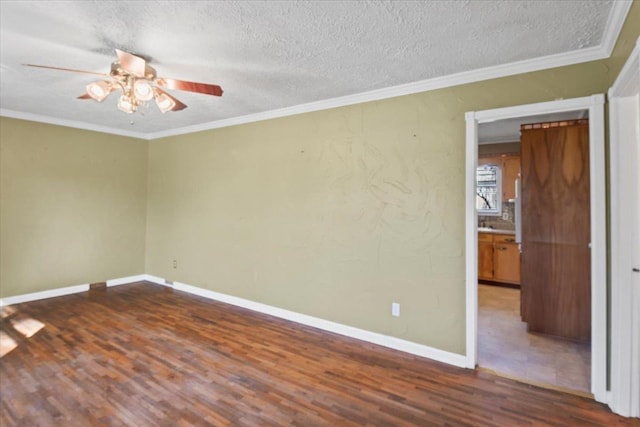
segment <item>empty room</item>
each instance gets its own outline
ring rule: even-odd
[[[509,426],[640,425],[640,106],[640,2],[632,1],[1,1],[0,9],[0,426],[285,426]]]

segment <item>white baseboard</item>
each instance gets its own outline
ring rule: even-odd
[[[117,286],[137,282],[143,281],[147,280],[147,275],[143,274],[142,275],[138,275],[125,277],[116,279],[108,280],[106,282],[107,287]]]
[[[143,281],[145,281],[159,285],[172,287],[177,290],[233,305],[334,333],[394,349],[459,367],[466,367],[466,356],[445,351],[424,345],[374,332],[369,331],[272,306],[178,282],[168,282],[164,279],[153,275],[144,274],[116,279],[106,281],[108,287]],[[89,284],[85,284],[0,299],[0,306],[8,305],[82,292],[89,291]]]
[[[84,292],[89,290],[89,284],[83,284],[81,285],[71,286],[38,292],[26,294],[3,298],[0,299],[0,306],[5,306],[27,302],[44,299],[67,295],[77,293]]]
[[[66,287],[32,293],[3,298],[0,298],[0,307],[15,304],[50,298],[88,291],[90,288],[90,284],[79,285]],[[107,280],[106,283],[107,287],[115,286],[148,280],[150,276],[144,274],[142,275],[131,276],[115,279]]]
[[[169,287],[173,286],[164,279],[156,276],[145,274],[144,276],[146,281],[156,284],[164,286],[169,286]]]
[[[201,288],[178,282],[173,282],[173,289],[237,306],[309,326],[346,336],[434,360],[460,367],[466,367],[466,356],[453,353],[394,337],[353,327],[311,316],[306,315],[253,301]],[[160,278],[161,283],[165,281]]]

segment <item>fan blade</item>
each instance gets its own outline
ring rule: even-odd
[[[94,99],[86,92],[81,95],[76,98],[78,99]]]
[[[146,62],[143,58],[121,50],[115,49],[118,59],[120,65],[122,69],[133,75],[137,77],[144,77],[145,75]]]
[[[174,101],[175,105],[170,111],[179,111],[184,109],[187,108],[187,105],[183,103],[176,98],[172,96],[167,92],[156,86],[155,90],[165,95]]]
[[[159,85],[167,89],[172,89],[200,93],[217,96],[221,96],[223,92],[222,88],[217,85],[179,80],[167,78],[160,78],[155,82]]]
[[[80,73],[87,74],[109,77],[109,74],[95,72],[82,70],[73,69],[57,67],[41,65],[29,64],[21,64],[24,66],[34,67],[39,68],[50,69],[64,71]]]

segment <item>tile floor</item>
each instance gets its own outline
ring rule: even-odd
[[[590,393],[590,372],[591,354],[590,345],[533,333],[526,333],[526,323],[522,322],[519,314],[520,300],[520,290],[488,285],[479,285],[478,294],[479,309],[478,314],[478,366],[506,376],[537,384],[543,384],[556,388],[584,393]]]

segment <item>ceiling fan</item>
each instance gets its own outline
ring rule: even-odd
[[[157,77],[155,69],[149,65],[144,58],[115,48],[116,55],[118,59],[111,64],[111,70],[109,74],[73,69],[31,64],[22,64],[26,66],[97,75],[107,78],[86,85],[86,92],[79,96],[78,99],[93,99],[100,102],[107,98],[114,91],[121,90],[122,92],[117,105],[118,109],[129,114],[134,113],[139,107],[154,99],[157,106],[163,114],[169,111],[177,111],[185,109],[186,105],[165,91],[165,89],[173,89],[217,96],[221,96],[223,91],[220,86],[211,84]]]

